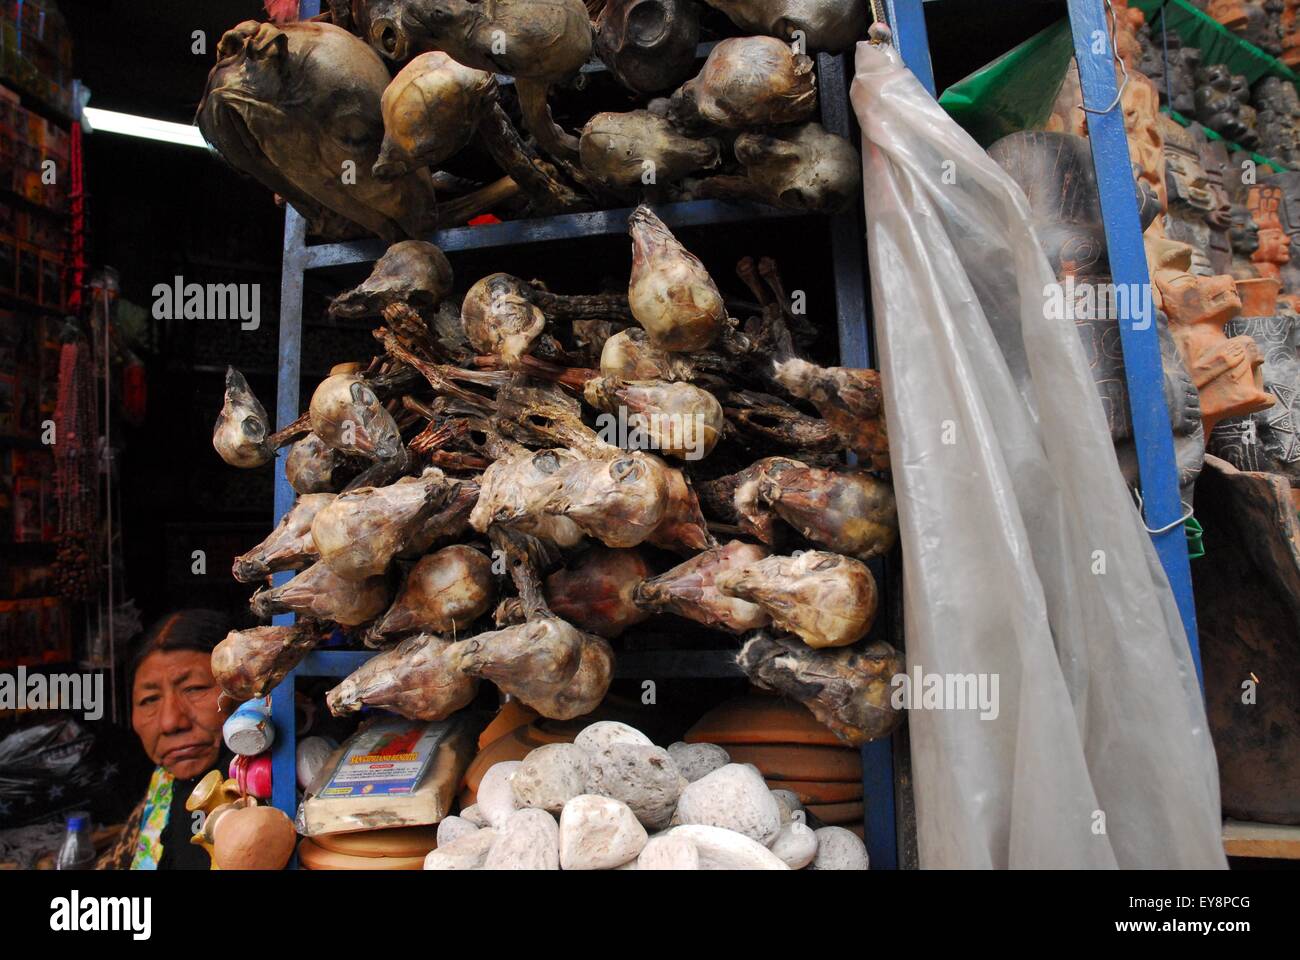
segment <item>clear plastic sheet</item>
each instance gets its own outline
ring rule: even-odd
[[[1191,656],[1170,588],[1119,471],[1100,403],[1072,322],[1045,316],[1044,291],[1055,279],[1035,237],[1023,192],[934,101],[889,48],[860,43],[851,98],[862,129],[869,253],[878,345],[903,543],[908,673],[997,676],[997,717],[970,708],[909,710],[920,861],[923,867],[994,868],[1224,868],[1217,769]]]

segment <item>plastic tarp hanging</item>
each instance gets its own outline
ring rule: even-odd
[[[1056,281],[1034,234],[1024,193],[929,96],[890,48],[859,43],[851,97],[863,134],[868,241],[877,336],[903,545],[907,672],[958,690],[958,681],[987,677],[995,710],[961,709],[956,701],[932,704],[913,689],[909,713],[920,860],[922,867],[995,868],[1224,868],[1217,768],[1191,656],[1170,588],[1119,471],[1092,377],[1071,321],[1048,318],[1043,296]]]

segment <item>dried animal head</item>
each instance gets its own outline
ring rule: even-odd
[[[630,216],[630,230],[633,241],[633,263],[629,286],[629,305],[636,320],[647,332],[652,343],[666,351],[684,352],[706,349],[716,340],[726,320],[726,312],[722,296],[701,262],[681,245],[658,216],[642,204]]]
[[[577,460],[552,477],[542,487],[536,502],[542,513],[569,518],[585,533],[612,547],[634,547],[650,537],[663,519],[668,502],[666,470],[662,462],[641,452],[633,452],[608,460]]]
[[[196,118],[204,137],[230,164],[282,196],[310,221],[320,222],[328,210],[389,240],[418,236],[428,222],[434,193],[427,172],[384,183],[371,174],[383,136],[379,102],[390,76],[379,57],[358,38],[331,23],[298,22],[277,26],[248,21],[223,34]]]
[[[389,591],[385,577],[379,576],[363,580],[348,580],[334,574],[326,563],[316,562],[279,587],[256,592],[249,603],[253,613],[261,619],[280,613],[293,613],[313,619],[333,621],[344,626],[357,626],[375,618],[388,607]]]
[[[745,177],[765,202],[778,207],[820,213],[840,213],[860,201],[861,159],[854,147],[844,138],[825,130],[820,124],[813,122],[793,129],[762,133],[746,132],[737,137],[734,147],[735,155],[745,169]]]
[[[630,549],[614,549],[596,545],[580,555],[573,564],[550,575],[545,581],[545,594],[548,606],[557,615],[584,630],[611,639],[621,635],[625,629],[647,619],[649,614],[634,603],[633,596],[636,586],[652,572],[638,551]]]
[[[634,594],[637,604],[650,611],[667,611],[717,629],[724,629],[738,634],[765,626],[771,621],[768,613],[754,603],[723,593],[716,586],[718,578],[727,572],[744,568],[767,557],[767,549],[735,540],[725,545],[706,550],[670,570],[639,585]]]
[[[386,308],[394,304],[404,304],[416,310],[433,309],[451,292],[454,277],[452,267],[441,249],[434,244],[418,240],[408,240],[391,245],[375,263],[367,279],[351,290],[341,294],[331,302],[328,313],[331,317],[357,319],[381,316]]]
[[[542,499],[549,491],[544,486],[566,467],[582,459],[577,453],[562,449],[550,449],[534,452],[521,448],[517,452],[494,461],[482,475],[479,497],[470,516],[470,524],[482,534],[494,524],[502,524],[565,548],[574,546],[583,540],[584,532],[575,521],[566,517],[546,514],[542,508]]]
[[[579,154],[583,168],[601,183],[613,190],[637,191],[649,185],[662,185],[674,182],[696,171],[718,167],[721,159],[720,144],[714,139],[688,137],[677,131],[668,120],[643,110],[622,113],[600,113],[593,116],[581,132]]]
[[[631,380],[687,381],[694,378],[695,370],[688,357],[674,354],[654,345],[645,329],[638,327],[631,327],[610,336],[604,341],[600,356],[600,371],[603,376]]]
[[[807,55],[794,53],[789,44],[768,35],[725,39],[716,45],[697,76],[684,84],[672,95],[668,108],[669,119],[685,133],[719,129],[739,130],[808,121],[815,112],[817,103],[813,62]]]
[[[470,343],[479,353],[500,356],[506,367],[512,369],[518,367],[520,358],[528,353],[545,328],[546,318],[542,311],[530,301],[528,284],[506,273],[495,273],[481,279],[466,294],[461,313],[465,333]]]
[[[268,417],[264,409],[253,393],[244,377],[232,367],[227,368],[223,406],[214,428],[213,445],[224,461],[231,466],[246,468],[261,466],[273,458],[274,452],[268,440],[270,433]]]
[[[723,433],[725,422],[722,406],[711,393],[684,382],[667,383],[653,380],[629,381],[597,376],[584,385],[584,397],[589,404],[610,414],[625,412],[629,432],[626,447],[630,449],[648,449],[683,460],[699,460],[711,453]]]
[[[435,168],[458,153],[472,140],[482,114],[496,99],[496,80],[492,73],[465,66],[441,51],[433,51],[416,57],[401,70],[384,91],[381,103],[384,126],[384,136],[378,159],[374,166],[374,175],[382,180],[391,180],[419,167]]]
[[[319,511],[335,499],[334,493],[302,495],[266,539],[251,550],[235,559],[232,572],[235,579],[246,583],[262,579],[274,572],[301,568],[315,562],[320,557],[311,535],[312,523]]]
[[[405,454],[400,434],[392,416],[380,402],[371,386],[356,374],[337,374],[324,379],[313,394],[309,407],[312,431],[334,450],[372,460],[398,460]]]
[[[500,630],[483,633],[455,644],[449,654],[464,673],[490,680],[506,692],[550,719],[568,719],[588,713],[601,703],[612,678],[613,656],[608,643],[601,638],[584,633],[559,618],[541,618]]]
[[[804,705],[845,743],[855,747],[890,734],[901,722],[904,712],[892,705],[892,679],[906,669],[903,656],[888,643],[878,642],[859,648],[813,650],[796,640],[760,632],[746,642],[736,661],[756,685],[788,696]]]
[[[874,578],[865,563],[825,551],[808,551],[792,557],[772,556],[739,569],[731,569],[717,576],[716,587],[723,595],[738,597],[759,605],[770,615],[776,627],[798,634],[810,647],[837,647],[852,644],[866,635],[875,619],[878,601]]]
[[[808,539],[824,545],[832,551],[865,561],[883,555],[893,548],[898,536],[897,509],[891,485],[860,469],[847,468],[832,470],[812,467],[795,460],[776,457],[759,461],[743,474],[744,479],[737,487],[735,503],[742,524],[767,542],[771,540],[763,535],[770,527],[765,517],[772,511]]]
[[[423,558],[412,567],[392,606],[368,633],[367,641],[418,631],[454,635],[467,627],[491,607],[496,592],[490,560],[480,551],[466,545],[451,545]]]
[[[427,468],[419,478],[408,477],[386,487],[365,487],[342,494],[317,513],[312,523],[311,534],[323,562],[337,575],[349,580],[362,580],[383,574],[394,557],[420,528],[425,520],[449,501],[456,485],[435,468]]]
[[[847,49],[857,41],[866,39],[868,20],[867,0],[705,0],[708,5],[724,13],[741,29],[790,41],[801,41],[806,50],[839,52]]]
[[[696,48],[700,37],[699,12],[694,0],[607,0],[596,21],[595,51],[618,81],[633,92],[647,94],[672,89],[691,76],[694,69]]]
[[[296,667],[321,638],[322,633],[319,625],[309,620],[287,626],[265,626],[231,632],[212,650],[211,665],[213,675],[226,694],[240,702],[266,696]]]
[[[309,433],[293,445],[286,459],[285,470],[286,478],[293,489],[301,495],[335,492],[334,472],[338,464],[338,455],[314,433]]]
[[[433,634],[421,634],[409,638],[390,650],[378,653],[326,694],[326,703],[332,715],[342,716],[359,711],[363,707],[376,707],[413,720],[442,720],[471,703],[477,691],[478,680],[462,673],[452,652],[452,642]]]

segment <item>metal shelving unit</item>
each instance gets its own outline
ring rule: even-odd
[[[1154,325],[1140,317],[1121,325],[1147,509],[1148,524],[1156,529],[1181,516],[1172,446]],[[377,240],[307,246],[305,221],[290,208],[286,213],[281,302],[276,428],[286,426],[299,416],[303,291],[305,271],[373,262],[386,248]],[[1116,283],[1147,281],[1121,113],[1089,116]],[[859,367],[873,365],[862,215],[860,208],[826,220],[832,267],[841,364]],[[623,209],[443,230],[429,238],[447,252],[524,247],[569,239],[625,235],[629,210]],[[272,693],[272,717],[278,733],[273,755],[274,804],[292,816],[296,807],[294,688],[296,677],[345,677],[373,653],[323,650],[311,653]],[[866,839],[873,870],[898,867],[898,828],[895,813],[894,739],[886,738],[862,748]],[[618,659],[615,676],[638,678],[707,678],[740,676],[729,650],[624,653]],[[747,223],[775,225],[798,214],[753,205],[697,201],[657,206],[655,211],[673,228]],[[1105,29],[1103,0],[1069,0],[1088,104],[1109,104],[1115,97],[1114,75],[1089,59],[1088,40],[1095,29]],[[933,94],[934,85],[921,0],[885,0],[895,44],[909,66]],[[848,98],[849,55],[816,57],[823,126],[853,139],[855,126]],[[1190,580],[1181,527],[1156,540],[1193,638]],[[295,495],[285,478],[283,457],[276,460],[275,522],[292,506]],[[876,564],[883,606],[898,588],[884,568]],[[320,0],[301,0],[303,17],[319,13]]]

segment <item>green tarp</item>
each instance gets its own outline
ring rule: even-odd
[[[1200,49],[1202,64],[1224,63],[1236,74],[1242,74],[1252,84],[1262,77],[1271,74],[1295,83],[1299,77],[1282,63],[1232,32],[1184,0],[1132,0],[1131,5],[1143,11],[1151,28],[1151,36],[1154,44],[1159,44],[1161,28],[1159,11],[1164,8],[1165,28],[1180,37],[1184,45]]]
[[[1049,116],[1073,55],[1073,40],[1068,20],[1063,19],[1022,43],[996,60],[948,88],[939,99],[940,105],[985,149],[1002,137],[1021,130],[1042,128]]]

